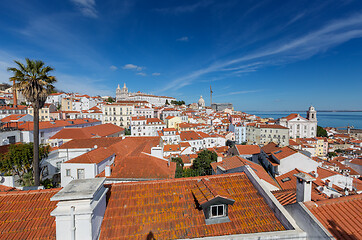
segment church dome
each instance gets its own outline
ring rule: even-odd
[[[204,107],[205,105],[205,101],[201,95],[199,101],[198,99],[198,104],[200,107]]]

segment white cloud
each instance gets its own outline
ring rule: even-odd
[[[167,8],[155,9],[157,11],[166,14],[175,14],[190,13],[196,11],[197,9],[206,7],[210,5],[213,1],[207,0],[202,0],[204,1],[200,1],[193,4],[180,6],[175,7],[171,8]]]
[[[147,74],[142,72],[138,72],[140,73],[136,73],[136,75],[145,76],[147,76]]]
[[[237,91],[231,92],[224,94],[219,95],[215,95],[215,97],[220,97],[234,95],[246,94],[250,93],[254,93],[264,91],[261,89],[257,90],[251,90]]]
[[[93,18],[97,18],[98,17],[98,13],[96,9],[95,8],[96,5],[95,0],[69,0],[74,3],[83,15],[89,17]]]
[[[114,71],[118,69],[119,68],[113,65],[111,65],[110,68],[113,72]]]
[[[209,65],[208,67],[197,70],[187,75],[177,78],[172,81],[162,89],[160,91],[162,92],[171,89],[176,90],[191,84],[200,77],[213,72],[230,71],[236,74],[243,72],[249,72],[254,71],[258,68],[269,65],[284,64],[295,61],[305,59],[343,43],[355,38],[362,38],[362,13],[351,17],[332,22],[317,30],[300,37],[293,40],[279,40],[261,49],[259,49],[242,57],[222,61]],[[240,66],[234,66],[238,64]]]
[[[151,74],[154,76],[160,76],[161,74],[157,72]]]
[[[189,41],[189,37],[186,36],[176,39],[176,41],[187,42]]]
[[[131,70],[141,71],[145,68],[143,67],[132,64],[127,64],[125,65],[121,68]]]

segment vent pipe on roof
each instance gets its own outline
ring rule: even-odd
[[[317,179],[312,177],[308,174],[306,174],[302,172],[293,175],[296,177],[297,177],[297,182],[296,197],[296,201],[299,202],[304,202],[311,201],[312,182]]]

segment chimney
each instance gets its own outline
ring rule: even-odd
[[[299,202],[304,202],[311,201],[312,182],[317,179],[311,177],[310,175],[301,172],[297,174],[294,174],[295,177],[297,177],[297,182],[296,197],[296,201]]]
[[[105,168],[105,177],[110,177],[111,175],[111,166],[107,165]]]
[[[72,181],[51,198],[51,201],[58,201],[57,206],[50,214],[56,218],[56,240],[70,239],[75,240],[75,239],[94,240],[98,239],[102,222],[106,208],[106,194],[108,189],[103,186],[105,178],[96,178],[92,179],[78,179]]]
[[[152,147],[151,150],[151,155],[155,157],[162,158],[163,158],[163,148],[158,145],[156,146],[158,147]]]

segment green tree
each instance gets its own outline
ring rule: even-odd
[[[111,97],[107,97],[109,98],[105,101],[107,102],[112,103],[114,102],[114,99]]]
[[[175,162],[176,163],[176,167],[175,178],[180,178],[184,176],[184,172],[183,169],[184,165],[182,159],[179,157],[175,158],[172,158],[172,162]]]
[[[0,171],[8,175],[15,175],[19,176],[19,180],[20,184],[24,186],[28,186],[32,185],[34,180],[33,175],[33,143],[26,143],[22,144],[16,144],[10,145],[8,152],[2,155],[0,161]],[[41,146],[39,149],[38,159],[42,159],[48,156],[50,148],[49,146]]]
[[[14,88],[20,91],[31,104],[34,110],[33,118],[34,124],[33,134],[34,138],[33,153],[33,169],[34,183],[37,187],[40,183],[39,156],[39,110],[43,107],[47,97],[54,89],[54,84],[57,79],[49,74],[55,69],[49,66],[45,66],[44,62],[37,60],[31,60],[26,57],[26,65],[18,61],[14,61],[17,65],[17,67],[9,67],[8,70],[14,74],[9,80],[15,82]]]
[[[131,135],[131,130],[127,128],[125,128],[125,135]]]
[[[329,152],[328,155],[329,158],[335,157],[338,155],[334,152]]]
[[[317,126],[317,137],[328,137],[327,131],[322,127],[321,126]]]
[[[197,172],[197,173],[199,176],[210,175],[212,170],[211,163],[217,161],[217,155],[215,152],[207,150],[204,150],[199,153],[197,158],[193,161],[192,169]]]

